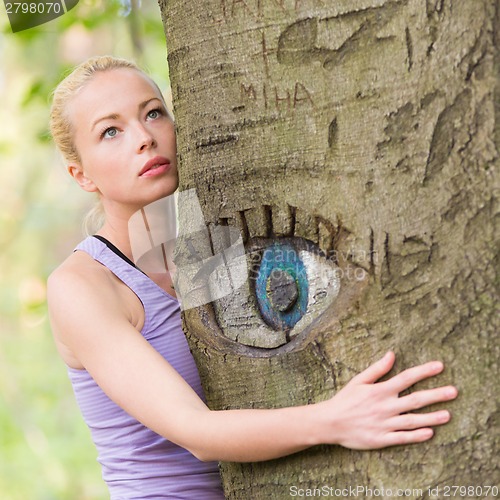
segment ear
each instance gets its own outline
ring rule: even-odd
[[[96,192],[98,189],[94,182],[86,176],[81,165],[76,163],[67,165],[67,169],[70,175],[74,178],[81,188],[88,192]]]

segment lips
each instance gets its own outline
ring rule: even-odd
[[[138,176],[151,176],[159,174],[165,172],[170,166],[170,161],[168,158],[160,156],[156,156],[145,163]]]

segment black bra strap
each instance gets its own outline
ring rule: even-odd
[[[133,262],[114,245],[108,240],[105,238],[99,235],[93,235],[93,236],[105,244],[109,249],[126,262],[133,267],[139,270],[140,270]]]

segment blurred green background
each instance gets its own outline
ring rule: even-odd
[[[66,172],[61,158],[50,141],[48,119],[51,92],[65,72],[91,55],[110,54],[134,60],[150,74],[169,98],[169,88],[165,41],[159,8],[155,0],[80,0],[77,6],[59,18],[39,27],[12,34],[4,4],[0,3],[0,367],[0,500],[104,499],[108,497],[89,432],[80,416],[64,366],[54,347],[47,316],[45,285],[48,275],[72,250],[83,237],[80,221],[95,200],[79,189]]]

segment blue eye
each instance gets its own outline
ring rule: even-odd
[[[252,347],[257,348],[256,355],[293,343],[298,345],[314,324],[333,303],[339,294],[343,275],[336,254],[332,251],[333,239],[340,232],[329,225],[320,226],[320,221],[296,208],[290,211],[290,224],[284,236],[276,236],[272,222],[273,215],[269,206],[263,206],[262,210],[255,209],[254,214],[266,216],[266,224],[264,228],[249,224],[244,212],[240,212],[240,228],[228,224],[228,218],[219,219],[220,223],[206,223],[195,189],[188,189],[179,194],[179,231],[173,255],[176,270],[174,281],[183,310],[193,309],[194,318],[199,314],[201,330],[211,323],[217,331],[216,343],[223,337],[234,342],[233,347],[247,354]],[[310,220],[316,231],[310,231],[311,239],[296,235],[296,226],[299,234],[304,234],[303,223]],[[283,224],[276,233],[283,233]],[[209,304],[206,309],[196,310]]]
[[[291,330],[307,311],[309,286],[305,265],[293,247],[286,243],[273,243],[263,250],[261,263],[255,279],[255,294],[260,313],[265,322],[274,329]]]
[[[118,132],[116,128],[114,127],[109,127],[102,132],[101,137],[102,138],[108,138],[106,137],[112,138],[116,136]]]
[[[225,336],[241,344],[270,349],[281,346],[293,340],[326,310],[339,293],[340,285],[340,271],[336,263],[326,257],[316,244],[301,237],[290,237],[286,238],[253,238],[246,245],[247,268],[248,278],[244,284],[231,293],[212,302],[216,320]]]
[[[154,120],[160,117],[162,113],[160,109],[154,108],[156,109],[151,110],[147,113],[147,117]]]

